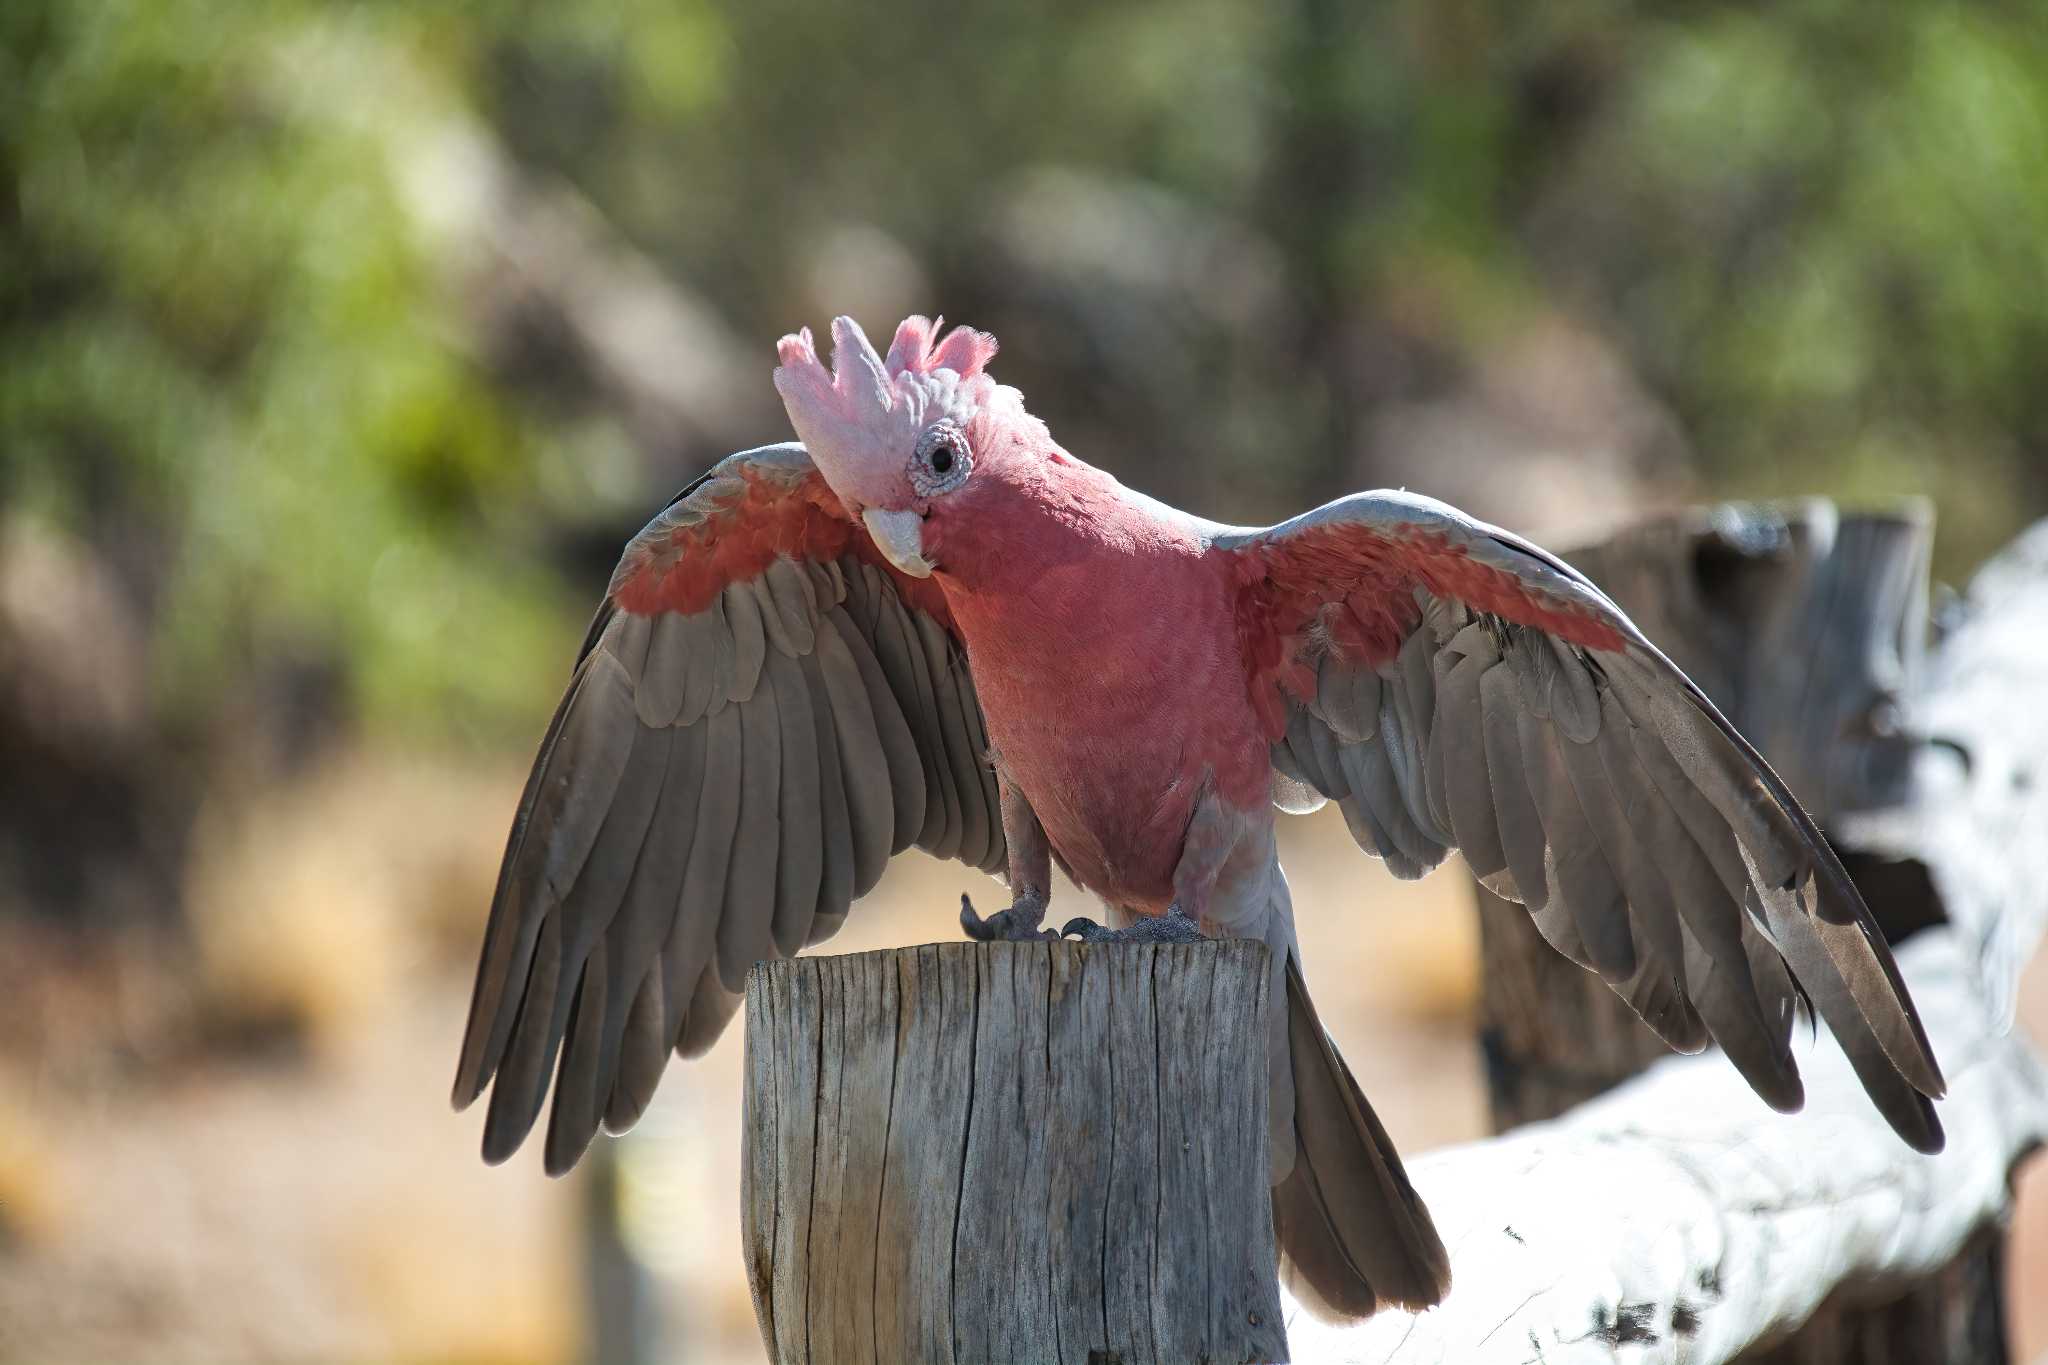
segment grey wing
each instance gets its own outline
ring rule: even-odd
[[[994,872],[1005,855],[974,687],[963,650],[942,624],[905,602],[891,577],[846,544],[840,555],[777,554],[758,574],[727,583],[695,612],[622,610],[617,590],[650,545],[671,546],[677,525],[699,528],[687,553],[708,554],[721,534],[749,534],[737,494],[746,484],[799,483],[810,468],[799,447],[735,455],[678,498],[631,546],[537,756],[511,832],[487,926],[453,1097],[462,1108],[491,1088],[483,1142],[485,1160],[502,1161],[524,1142],[555,1079],[544,1161],[552,1174],[574,1165],[600,1125],[621,1132],[643,1113],[672,1049],[696,1056],[710,1047],[736,1009],[749,967],[827,937],[879,878],[890,855],[914,844]]]
[[[1944,1081],[1889,951],[1834,852],[1767,762],[1591,582],[1536,547],[1430,500],[1404,494],[1366,494],[1270,529],[1219,537],[1219,549],[1260,554],[1283,576],[1308,563],[1327,576],[1334,545],[1404,571],[1414,622],[1393,657],[1375,665],[1344,655],[1329,628],[1304,630],[1301,660],[1314,674],[1313,694],[1290,700],[1286,733],[1272,746],[1277,791],[1303,788],[1339,804],[1356,841],[1401,877],[1421,876],[1457,847],[1488,889],[1525,906],[1548,943],[1602,977],[1674,1048],[1697,1052],[1712,1036],[1766,1102],[1789,1112],[1803,1101],[1789,1036],[1802,995],[1830,1026],[1886,1120],[1916,1149],[1938,1151],[1943,1139],[1931,1102]],[[1343,611],[1351,584],[1339,580],[1316,600],[1317,612]],[[1317,555],[1290,555],[1289,537],[1323,546]]]

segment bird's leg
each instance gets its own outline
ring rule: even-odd
[[[1007,879],[1012,895],[1012,905],[985,918],[976,913],[967,894],[961,897],[960,927],[969,938],[981,941],[1033,941],[1057,939],[1057,933],[1040,927],[1049,904],[1050,880],[1050,848],[1041,824],[1020,791],[997,764],[1001,816],[1007,848]]]
[[[1125,928],[1115,930],[1081,917],[1067,921],[1060,936],[1077,938],[1084,942],[1145,942],[1186,943],[1200,940],[1212,893],[1238,841],[1242,821],[1231,814],[1206,782],[1184,837],[1181,854],[1173,875],[1174,898],[1164,915],[1140,916]]]

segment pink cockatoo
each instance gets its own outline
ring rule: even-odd
[[[1781,781],[1705,697],[1589,581],[1543,550],[1420,495],[1359,493],[1264,530],[1216,525],[1135,493],[1066,451],[989,370],[994,338],[911,317],[882,357],[850,319],[836,320],[831,370],[806,332],[781,339],[775,382],[800,441],[729,456],[629,543],[538,756],[513,828],[491,912],[453,1098],[465,1106],[493,1082],[483,1154],[502,1161],[532,1128],[561,1055],[544,1155],[550,1172],[571,1167],[601,1124],[619,1132],[643,1113],[671,1051],[699,1055],[731,1019],[750,965],[828,938],[897,852],[912,845],[1005,877],[1013,903],[984,921],[963,898],[962,923],[974,938],[1043,938],[1053,860],[1104,902],[1117,929],[1075,920],[1063,932],[1091,939],[1237,937],[1263,940],[1272,961],[1271,1154],[1276,1229],[1287,1280],[1306,1304],[1333,1317],[1437,1302],[1450,1280],[1446,1253],[1386,1134],[1317,1020],[1304,985],[1288,888],[1275,854],[1275,814],[1338,802],[1355,841],[1400,877],[1421,877],[1456,847],[1485,885],[1526,907],[1551,945],[1605,978],[1674,1049],[1699,1051],[1711,1036],[1768,1104],[1793,1111],[1803,1097],[1788,1038],[1802,994],[1831,1028],[1884,1117],[1917,1150],[1938,1150],[1941,1074],[1888,951],[1837,858]]]

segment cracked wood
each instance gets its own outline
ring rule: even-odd
[[[1277,1287],[1266,1156],[1265,947],[1235,940],[1191,945],[953,944],[761,964],[748,979],[743,1234],[758,1319],[770,1358],[779,1362],[930,1361],[1284,1361],[1288,1355]]]

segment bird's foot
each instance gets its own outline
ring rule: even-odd
[[[1072,918],[1062,928],[1059,936],[1089,943],[1192,943],[1202,940],[1198,922],[1186,914],[1176,902],[1161,916],[1144,916],[1123,930],[1114,930],[1083,917]]]
[[[1061,937],[1052,930],[1039,928],[1049,903],[1045,894],[1026,891],[1008,908],[983,918],[974,909],[967,894],[961,897],[960,926],[968,938],[983,942],[1014,941],[1052,941]]]

